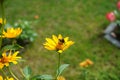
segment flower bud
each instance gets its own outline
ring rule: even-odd
[[[115,12],[110,12],[106,14],[106,18],[111,22],[115,21],[116,17],[114,13]]]
[[[120,0],[119,2],[118,0],[117,5],[118,10],[120,10]]]

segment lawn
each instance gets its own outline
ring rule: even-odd
[[[55,71],[57,67],[57,53],[53,51],[49,51],[44,48],[43,44],[45,41],[46,36],[47,37],[51,37],[54,33],[55,35],[62,34],[65,38],[66,36],[70,37],[70,40],[74,40],[75,44],[65,51],[62,55],[62,63],[67,63],[71,65],[65,70],[63,74],[66,79],[67,80],[82,80],[81,75],[80,77],[81,71],[81,67],[80,69],[79,63],[83,61],[88,58],[92,60],[95,64],[87,69],[90,74],[87,76],[87,80],[120,80],[120,75],[119,77],[120,71],[120,61],[119,63],[120,57],[120,49],[117,48],[106,40],[103,36],[103,32],[106,27],[109,23],[106,19],[105,16],[107,12],[112,11],[115,7],[116,9],[116,4],[117,0],[108,0],[110,1],[104,0],[6,0],[5,5],[6,18],[8,23],[12,24],[18,20],[20,19],[23,20],[31,21],[33,22],[31,26],[36,31],[38,35],[35,41],[27,47],[25,52],[22,55],[26,62],[20,64],[23,68],[27,65],[28,65],[32,68],[33,72],[33,75],[38,74],[50,74],[55,75]],[[36,19],[33,17],[37,15],[40,18]]]

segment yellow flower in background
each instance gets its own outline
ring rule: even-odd
[[[22,58],[19,56],[17,56],[19,52],[20,51],[17,51],[13,53],[10,51],[9,55],[8,53],[9,62],[13,62],[11,63],[15,64],[19,63],[17,61]]]
[[[4,19],[0,18],[0,24],[3,24],[3,20]],[[4,24],[6,24],[6,18],[4,21]]]
[[[8,77],[5,79],[4,80],[14,80],[14,78],[10,78]],[[3,79],[3,78],[0,74],[0,80],[3,80]]]
[[[3,33],[2,37],[7,38],[15,38],[21,34],[22,30],[23,29],[17,28],[13,29],[15,28],[8,28],[6,29],[8,30],[4,31],[3,31],[2,35]]]
[[[3,78],[0,74],[0,80],[3,80]]]
[[[1,61],[0,59],[0,68],[1,70],[4,66],[4,65]]]
[[[14,78],[10,77],[11,78],[8,77],[4,80],[14,80]]]
[[[50,38],[46,38],[46,42],[44,44],[45,48],[49,50],[55,50],[60,53],[61,53],[69,47],[75,43],[72,41],[68,41],[69,39],[69,37],[67,37],[63,38],[61,34],[59,34],[58,37],[54,35],[52,35],[52,39]]]
[[[9,66],[9,59],[6,54],[7,53],[3,53],[2,56],[2,58],[0,60],[0,69],[1,69],[5,66]]]
[[[93,65],[93,63],[90,59],[86,59],[86,61],[88,64],[89,65]]]
[[[93,65],[93,63],[90,59],[86,59],[86,60],[80,63],[79,65],[82,67],[88,67],[89,65]]]
[[[57,79],[58,80],[64,80],[66,79],[62,76],[58,76]]]
[[[8,56],[6,52],[3,52],[2,54],[2,58],[0,60],[0,69],[1,69],[5,66],[9,66],[9,63],[17,64],[17,61],[22,57],[17,56],[19,52],[17,51],[13,53],[10,51],[8,54]]]

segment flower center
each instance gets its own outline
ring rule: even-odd
[[[9,61],[9,59],[7,58],[2,58],[0,62],[4,63],[8,63]]]
[[[57,51],[60,50],[62,50],[64,46],[65,41],[63,40],[65,39],[59,39],[59,41],[56,47]]]

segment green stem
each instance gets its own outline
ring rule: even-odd
[[[5,72],[4,73],[3,69],[1,69],[2,72],[5,77],[7,78],[7,76]]]
[[[10,73],[16,80],[19,80],[11,70],[9,66],[8,68]]]
[[[1,32],[0,34],[1,36],[3,31],[4,27],[5,22],[4,24],[5,18],[4,7],[3,2],[0,3],[1,7],[2,20],[3,21],[0,31]],[[1,50],[2,42],[2,37],[0,37],[0,48]]]
[[[18,67],[20,71],[24,78],[26,78],[25,74],[24,74],[22,69],[21,68],[19,64],[18,63]]]
[[[16,41],[13,37],[12,41],[12,45],[15,46]],[[15,49],[12,51],[15,52]]]
[[[61,57],[60,58],[61,54],[62,53],[58,53],[58,69],[57,67],[58,73],[56,77],[56,80],[57,80],[57,76],[58,77],[60,72],[59,68],[61,63],[60,61]]]
[[[87,80],[87,75],[88,73],[86,69],[83,69],[82,73],[83,71],[83,75],[82,75],[84,78],[84,80]]]

